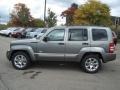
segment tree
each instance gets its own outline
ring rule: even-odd
[[[78,9],[78,5],[76,3],[72,3],[74,4],[71,4],[70,8],[69,8],[66,10],[62,12],[61,16],[66,17],[66,25],[71,25],[75,22],[73,22],[73,17],[76,10]]]
[[[32,24],[33,20],[33,18],[30,14],[30,12],[28,8],[27,8],[25,4],[19,3],[14,5],[14,9],[11,14],[11,19],[9,23],[11,26],[20,26],[25,27],[32,26],[33,22]]]
[[[7,28],[8,26],[4,24],[0,24],[0,30],[8,29]]]
[[[74,24],[77,25],[96,25],[107,26],[111,24],[110,10],[108,6],[107,5],[100,2],[101,1],[93,0],[87,0],[89,1],[84,4],[80,6],[79,7],[75,12],[74,19]]]
[[[57,23],[57,17],[55,13],[49,9],[48,10],[48,17],[46,19],[46,23],[48,27],[52,27],[56,25]]]
[[[43,20],[41,19],[34,19],[33,21],[34,25],[32,26],[37,27],[45,27],[45,24]]]

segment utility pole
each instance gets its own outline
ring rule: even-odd
[[[118,29],[119,21],[119,17],[116,17],[115,20],[115,29],[117,30]]]
[[[44,21],[46,25],[46,0],[45,0],[44,9]]]
[[[0,25],[1,23],[1,15],[0,17]]]

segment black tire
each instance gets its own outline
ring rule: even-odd
[[[15,53],[14,53],[11,58],[11,61],[14,68],[20,70],[24,70],[28,68],[31,64],[31,61],[29,55],[24,52],[20,51],[19,51]],[[26,64],[22,67],[17,67],[19,66],[15,64],[15,59],[17,56],[21,56],[20,55],[24,56],[25,62]],[[19,61],[20,61],[20,60],[19,59]],[[23,64],[23,63],[22,62],[22,64]]]
[[[17,37],[18,39],[22,38],[22,35],[20,33]]]
[[[98,55],[95,54],[95,55],[93,54],[92,55],[86,55],[81,62],[81,64],[80,64],[83,71],[87,72],[87,73],[97,73],[101,69],[101,65],[102,65],[101,60]],[[95,65],[93,65],[93,61],[92,61],[92,63],[88,62],[90,58],[92,60],[96,61],[97,64],[95,64],[95,62],[94,63]],[[94,67],[97,67],[95,69],[92,66],[90,67],[90,64],[93,65]],[[91,71],[91,70],[89,70],[88,68],[91,68],[94,69],[94,70]],[[87,64],[87,63],[90,63],[90,64]],[[88,66],[87,65],[88,65]],[[98,66],[97,66],[98,65]]]
[[[36,36],[38,35],[34,35],[34,38],[38,37]]]
[[[12,34],[10,33],[9,32],[8,37],[12,37]]]

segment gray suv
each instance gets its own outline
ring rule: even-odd
[[[53,27],[47,30],[47,32],[41,37],[36,39],[32,39],[22,40],[12,41],[10,45],[10,49],[11,50],[7,51],[7,58],[11,61],[13,66],[17,69],[22,70],[28,68],[28,66],[30,66],[33,61],[57,61],[74,62],[78,62],[84,71],[90,73],[94,73],[100,70],[102,62],[103,63],[107,63],[106,62],[116,60],[115,47],[112,36],[112,30],[111,32],[110,28],[105,27],[89,26],[72,26],[66,27],[68,26],[63,26],[61,27]]]

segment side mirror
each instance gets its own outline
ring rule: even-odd
[[[49,38],[48,37],[44,37],[43,41],[45,41],[45,42],[49,41]]]

